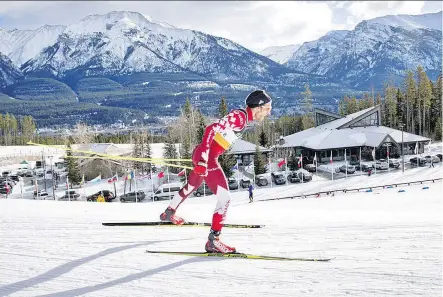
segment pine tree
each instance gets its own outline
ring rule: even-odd
[[[165,142],[164,153],[164,158],[167,159],[177,159],[178,157],[177,151],[173,140],[171,136],[169,134]],[[177,173],[180,171],[178,167],[172,167],[171,170],[172,173]],[[168,161],[167,163],[173,164],[177,164],[177,162],[173,161]]]
[[[140,136],[141,135],[136,134],[133,138],[134,143],[133,144],[133,152],[132,156],[135,158],[142,158],[142,140]],[[142,162],[138,161],[133,161],[133,168],[135,168],[138,172],[142,171]]]
[[[193,111],[192,110],[192,106],[190,102],[189,98],[187,98],[183,109],[184,116],[188,119],[191,119]]]
[[[14,144],[15,139],[17,135],[18,129],[18,125],[16,117],[12,114],[10,116],[10,123],[11,135],[11,139],[10,144]]]
[[[302,118],[302,123],[303,127],[302,130],[304,130],[308,129],[312,127],[314,127],[314,122],[313,117],[307,116],[308,115],[303,115]]]
[[[381,113],[380,118],[382,126],[383,125],[385,125],[385,117],[384,106],[381,95],[379,94],[377,94],[376,97],[376,105],[379,105],[380,107]]]
[[[397,126],[397,105],[396,88],[389,84],[385,84],[385,93],[384,116],[385,120],[384,124],[389,127],[393,128]]]
[[[345,101],[346,95],[345,98],[344,98],[340,99],[339,104],[338,110],[338,114],[341,116],[346,116],[346,110]]]
[[[218,114],[219,118],[222,118],[228,114],[228,110],[226,102],[225,97],[222,97],[218,108]]]
[[[442,139],[442,118],[440,117],[436,119],[435,127],[434,138],[436,141],[441,141]]]
[[[433,86],[433,93],[430,110],[430,130],[432,134],[435,138],[435,140],[441,140],[442,130],[441,132],[442,126],[441,128],[442,112],[442,75],[440,74]],[[439,126],[436,125],[439,124]]]
[[[36,126],[34,120],[31,116],[24,116],[22,120],[21,121],[21,130],[22,134],[26,139],[27,137],[27,141],[33,140],[36,130]]]
[[[263,126],[262,128],[259,135],[259,144],[264,147],[268,147],[269,146],[269,142],[267,134],[266,135],[265,131]]]
[[[80,184],[82,177],[80,176],[80,172],[78,166],[78,162],[76,158],[72,158],[71,144],[69,141],[67,144],[67,156],[68,162],[67,166],[68,174],[67,174],[69,182],[70,182],[71,186],[76,184]]]
[[[189,99],[187,97],[184,107],[182,111],[182,115],[184,116],[185,126],[186,124],[187,131],[183,131],[185,135],[182,136],[189,138],[189,141],[190,147],[193,147],[195,143],[199,143],[201,140],[201,138],[198,138],[196,131],[197,131],[196,126],[198,118],[196,120],[196,114],[195,114],[193,106],[191,104]]]
[[[432,91],[432,86],[423,68],[421,66],[417,67],[418,87],[418,104],[419,102],[418,110],[418,114],[421,119],[419,123],[419,135],[428,135],[427,127],[429,126],[426,120],[431,105]]]
[[[201,141],[204,135],[206,127],[206,124],[205,119],[203,115],[199,110],[197,113],[198,124],[197,129],[197,133],[196,133],[198,141],[199,142]]]
[[[310,89],[309,84],[306,83],[305,86],[305,90],[306,91],[302,92],[303,98],[303,100],[301,104],[301,108],[304,115],[311,118],[313,117],[313,95],[311,90]]]
[[[260,152],[259,147],[257,144],[254,156],[254,169],[255,175],[266,173],[266,167],[265,169],[266,164],[264,160],[263,159],[262,153]]]
[[[360,100],[358,100],[358,111],[366,109],[370,107],[371,107],[370,102],[370,98],[368,93],[366,91],[363,95],[363,98]]]
[[[219,163],[224,173],[227,178],[231,177],[233,173],[232,168],[236,165],[237,161],[235,157],[235,155],[231,154],[223,153],[219,158]]]
[[[150,142],[147,138],[144,147],[144,158],[152,159],[152,151]],[[146,164],[145,169],[146,167],[147,172],[149,172],[151,171],[152,163],[151,162],[147,163]]]
[[[3,116],[0,112],[0,145],[4,145],[4,141],[3,137],[4,133],[4,123]]]
[[[348,115],[354,113],[358,111],[358,105],[356,97],[351,97],[353,98],[348,99],[348,102],[346,106],[346,115]]]
[[[397,118],[398,116],[397,129],[399,123],[405,124],[406,122],[406,103],[402,93],[400,89],[398,87],[397,90],[396,96],[397,104]]]
[[[189,139],[185,137],[183,140],[183,142],[180,147],[180,158],[183,159],[192,159],[191,150]],[[183,162],[180,164],[187,166],[191,163],[187,162]],[[186,174],[189,174],[190,170],[188,168],[186,171]]]
[[[411,133],[415,133],[414,111],[414,107],[416,102],[416,89],[414,77],[413,72],[409,70],[407,73],[407,76],[405,80],[405,88],[406,94],[405,92],[406,110],[406,131]]]

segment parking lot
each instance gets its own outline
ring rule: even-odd
[[[86,183],[86,187],[77,186],[70,189],[69,196],[66,187],[66,173],[64,168],[55,168],[53,178],[50,172],[43,173],[43,169],[3,172],[0,182],[0,195],[6,197],[5,187],[1,185],[7,180],[14,193],[14,198],[54,200],[67,201],[96,201],[129,203],[134,202],[152,202],[152,193],[158,191],[159,183],[152,186],[150,180],[137,180],[137,188],[133,186],[124,188],[124,182],[120,180],[116,187],[117,196],[115,194],[113,184],[108,184],[105,179],[101,184],[92,184]],[[311,164],[305,164],[305,168],[294,171],[277,171],[256,176],[243,170],[235,173],[228,181],[230,192],[248,191],[249,184],[253,183],[255,189],[284,187],[292,185],[296,187],[300,184],[322,181],[334,181],[364,176],[369,176],[368,168],[372,168],[371,177],[384,176],[403,171],[402,159],[397,159],[398,166],[381,166],[380,162],[362,161],[362,165],[367,164],[360,169],[358,164],[355,171],[351,170],[346,174],[345,170],[340,171],[340,167],[344,167],[345,161],[334,161],[332,165],[328,163],[322,163],[316,168]],[[414,156],[405,156],[404,171],[413,173],[417,168],[426,169],[417,171],[417,175],[423,175],[428,167],[433,167],[441,168],[443,162],[437,161],[432,163],[424,161],[418,166],[410,161]],[[207,186],[202,186],[192,193],[190,197],[208,196],[213,194]],[[174,196],[175,190],[158,200],[168,200]],[[179,181],[171,179],[171,183]],[[397,163],[390,159],[390,163]],[[165,191],[169,190],[165,184]],[[335,169],[332,175],[332,168]],[[34,194],[37,188],[37,195]]]

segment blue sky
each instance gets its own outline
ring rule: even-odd
[[[297,44],[317,39],[332,30],[344,29],[349,30],[354,28],[360,21],[390,14],[418,14],[442,11],[442,1],[274,1],[270,2],[264,1],[153,1],[27,1],[2,1],[0,7],[0,27],[8,30],[15,29],[35,29],[46,24],[61,24],[66,25],[77,22],[84,17],[91,14],[103,14],[117,10],[135,11],[149,16],[155,20],[168,23],[180,28],[192,29],[227,38],[255,51],[259,51],[270,46],[280,46],[292,44]]]

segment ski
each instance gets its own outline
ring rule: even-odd
[[[211,257],[232,258],[250,259],[259,260],[265,260],[288,261],[300,261],[323,262],[327,262],[331,260],[330,258],[302,258],[282,257],[268,256],[256,255],[241,253],[219,253],[197,252],[184,252],[162,251],[153,251],[147,250],[146,253],[159,254],[177,255],[186,256]]]
[[[114,222],[102,223],[102,225],[107,226],[159,226],[180,227],[184,226],[193,227],[209,227],[213,224],[209,223],[193,222],[185,222],[184,224],[180,225],[175,225],[171,222],[166,222],[158,221],[156,222]],[[224,224],[224,227],[231,228],[263,228],[264,226],[265,225],[260,225],[238,224]]]

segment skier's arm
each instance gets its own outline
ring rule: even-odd
[[[205,132],[203,136],[201,144],[202,148],[202,153],[195,169],[196,173],[204,173],[203,176],[206,172],[207,164],[208,160],[209,152],[212,143],[217,133],[221,134],[227,129],[231,129],[234,131],[241,131],[245,126],[247,121],[245,113],[239,110],[233,110],[224,117],[216,122],[206,127]]]

